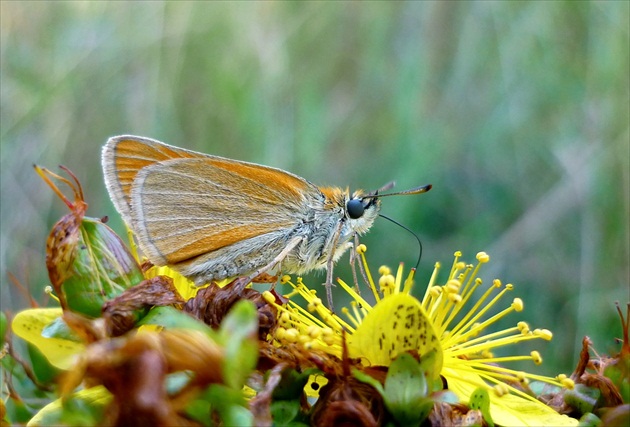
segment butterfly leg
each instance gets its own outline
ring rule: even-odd
[[[324,285],[326,289],[327,300],[330,311],[334,313],[334,310],[332,296],[333,279],[334,257],[335,250],[337,246],[343,225],[343,222],[340,221],[338,225],[332,240],[331,250],[329,252],[327,263],[327,268],[326,281]]]

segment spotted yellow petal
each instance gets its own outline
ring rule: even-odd
[[[76,356],[84,351],[85,345],[79,342],[68,339],[52,337],[45,337],[42,332],[46,326],[50,324],[58,318],[62,316],[62,308],[45,308],[41,309],[31,309],[22,311],[16,314],[13,320],[12,325],[13,332],[21,338],[32,344],[39,349],[53,366],[66,371],[72,367]]]
[[[392,360],[404,351],[415,350],[421,356],[433,350],[436,352],[436,364],[434,372],[441,372],[443,354],[439,340],[425,311],[416,298],[406,293],[391,294],[373,307],[353,334],[348,337],[348,351],[351,358],[361,358],[366,364],[380,366],[389,366]]]

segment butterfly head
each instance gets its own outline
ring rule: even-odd
[[[361,234],[367,232],[372,225],[379,213],[381,205],[380,199],[377,197],[378,191],[372,193],[366,194],[359,190],[353,193],[351,197],[349,197],[345,203],[345,216],[352,230]]]

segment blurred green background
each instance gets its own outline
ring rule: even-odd
[[[629,2],[131,2],[1,2],[1,309],[16,311],[29,305],[10,279],[10,273],[42,302],[47,281],[43,248],[50,228],[67,210],[32,169],[34,162],[52,169],[64,163],[80,177],[93,218],[109,215],[112,228],[124,230],[102,183],[100,148],[109,136],[128,133],[147,136],[190,149],[283,168],[319,184],[374,189],[393,179],[401,189],[432,182],[434,189],[427,195],[384,199],[382,211],[417,232],[425,246],[417,284],[421,291],[436,260],[449,268],[454,250],[462,250],[471,263],[477,251],[485,250],[493,257],[481,277],[514,283],[525,302],[525,312],[507,319],[506,326],[522,319],[555,332],[552,343],[536,344],[546,360],[542,370],[550,374],[573,369],[581,336],[590,335],[601,352],[613,351],[621,331],[613,303],[629,299],[630,136],[629,131]],[[364,239],[374,271],[380,264],[415,263],[418,249],[412,235],[381,219]],[[320,273],[307,281],[315,286],[324,279]],[[337,272],[348,279],[345,258]]]

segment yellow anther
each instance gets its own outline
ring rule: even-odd
[[[476,256],[476,259],[481,263],[485,263],[489,262],[490,258],[490,257],[487,253],[483,252],[479,252]]]
[[[549,341],[553,338],[553,334],[550,330],[546,329],[535,329],[534,332],[537,336],[548,341]]]
[[[379,285],[381,289],[389,288],[393,288],[395,285],[395,279],[393,275],[389,274],[384,274],[386,275],[382,275],[379,279]]]
[[[461,287],[461,283],[460,281],[455,279],[451,279],[446,283],[445,288],[446,286],[446,291],[450,293],[454,293],[458,292]]]
[[[460,295],[456,293],[449,293],[448,296],[449,300],[456,304],[460,302],[461,302],[462,298],[461,295]]]
[[[298,330],[294,328],[286,329],[286,330],[284,338],[289,342],[296,342],[298,339],[299,335],[300,335]]]
[[[307,329],[307,333],[310,337],[314,339],[318,338],[321,334],[322,333],[320,328],[314,325],[310,325]]]
[[[311,301],[307,306],[307,308],[309,312],[313,312],[317,310],[317,306],[318,307],[322,305],[322,301],[320,298],[314,297]]]
[[[323,328],[322,330],[322,334],[321,338],[324,343],[328,345],[333,345],[335,341],[334,336],[334,334],[331,328]]]
[[[542,364],[543,359],[538,351],[532,351],[530,354],[535,364],[538,365]]]
[[[529,384],[529,380],[526,376],[524,372],[518,372],[516,375],[516,377],[520,384],[524,385],[528,385]]]
[[[284,339],[286,335],[286,329],[282,327],[277,327],[274,334],[277,340],[278,339],[280,341],[284,340]]]
[[[523,310],[524,304],[521,298],[514,298],[514,299],[511,306],[515,311],[519,312]]]
[[[506,387],[508,386],[503,383],[498,383],[500,384],[496,384],[493,388],[496,395],[500,397],[509,393],[509,389]]]
[[[269,291],[264,291],[262,294],[263,298],[267,303],[271,304],[275,303],[276,300],[274,295]]]

